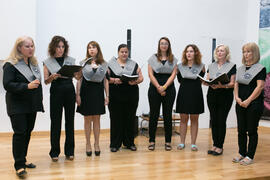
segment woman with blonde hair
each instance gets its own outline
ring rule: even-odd
[[[80,63],[83,67],[82,72],[82,77],[77,83],[76,95],[76,99],[78,107],[77,106],[77,111],[84,116],[84,123],[86,142],[86,152],[87,156],[91,156],[92,152],[90,140],[92,125],[93,123],[93,128],[95,141],[94,145],[95,151],[95,155],[98,156],[100,155],[99,139],[100,131],[100,115],[105,113],[105,105],[108,105],[109,99],[109,85],[108,81],[105,76],[107,72],[108,68],[108,64],[104,61],[101,49],[98,43],[94,41],[88,43],[86,51],[86,58]],[[104,99],[104,89],[107,96]]]
[[[226,132],[226,125],[227,117],[232,105],[233,99],[233,89],[235,81],[236,67],[235,63],[230,62],[230,54],[229,47],[225,45],[220,45],[215,48],[214,54],[216,61],[208,66],[207,79],[214,79],[225,72],[229,78],[229,82],[221,84],[221,83],[211,85],[208,89],[207,96],[207,102],[210,113],[210,119],[212,131],[213,146],[210,150],[209,149],[207,153],[215,156],[222,155],[223,151],[223,146],[225,138]]]
[[[257,129],[261,115],[262,115],[264,107],[264,101],[263,103],[264,95],[264,86],[266,75],[266,68],[262,65],[258,63],[260,59],[260,55],[259,48],[256,43],[246,43],[242,48],[242,66],[237,69],[236,80],[234,92],[236,103],[237,101],[236,108],[238,136],[239,155],[237,157],[233,158],[233,162],[240,162],[241,165],[248,165],[253,163],[254,156],[255,154],[258,141],[258,136]]]
[[[34,55],[35,49],[34,42],[32,38],[24,36],[17,39],[9,57],[6,61],[3,67],[4,74],[3,77],[3,85],[6,91],[6,99],[7,113],[10,118],[12,126],[14,132],[12,140],[12,145],[13,157],[15,161],[14,166],[16,170],[16,175],[23,179],[27,173],[25,168],[34,168],[37,166],[31,163],[26,163],[26,159],[31,133],[35,125],[36,115],[38,111],[44,112],[42,101],[43,97],[42,96],[41,77],[41,73],[38,64],[37,60]]]
[[[190,117],[191,123],[191,151],[197,151],[198,149],[196,142],[198,131],[198,119],[200,114],[204,112],[204,103],[201,82],[197,75],[199,75],[203,77],[205,73],[205,69],[204,65],[201,61],[201,54],[199,49],[195,44],[191,44],[186,46],[182,54],[182,62],[178,66],[178,72],[177,77],[180,84],[176,104],[176,112],[180,114],[181,118],[180,127],[180,131],[181,143],[176,147],[180,150],[185,148],[185,142],[187,130],[187,124]]]

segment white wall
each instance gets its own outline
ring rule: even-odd
[[[0,0],[0,28],[1,26],[0,35],[0,60],[6,59],[8,56],[14,44],[16,39],[21,36],[25,35],[33,37],[35,40],[36,32],[36,0],[29,0],[25,1],[19,0]],[[2,75],[0,75],[0,107],[1,121],[0,132],[12,131],[9,119],[6,112],[5,97],[5,92],[2,85]],[[0,73],[2,73],[2,67],[1,67]]]
[[[173,52],[176,57],[180,59],[182,51],[187,44],[194,43],[198,45],[203,55],[203,62],[208,65],[211,61],[211,39],[216,37],[218,45],[220,43],[229,45],[231,49],[232,61],[237,63],[241,61],[241,46],[252,32],[247,30],[247,27],[254,27],[254,22],[249,20],[257,15],[252,5],[255,1],[237,0],[239,1],[229,0],[225,1],[221,0],[188,0],[184,1],[174,0],[165,1],[161,0],[150,0],[146,1],[140,0],[135,1],[119,0],[110,1],[102,0],[96,1],[78,0],[74,1],[70,0],[58,0],[34,1],[28,1],[32,4],[33,15],[36,11],[36,19],[32,18],[31,21],[35,28],[35,34],[31,34],[32,36],[36,35],[36,55],[40,61],[44,60],[47,56],[47,47],[53,35],[62,35],[69,41],[70,47],[70,56],[75,57],[79,61],[85,57],[87,43],[92,40],[96,40],[101,46],[105,59],[108,60],[113,56],[117,56],[117,46],[121,43],[126,42],[126,29],[132,29],[132,59],[138,62],[142,69],[145,80],[140,86],[140,98],[138,114],[149,111],[147,93],[149,83],[149,79],[147,75],[147,59],[156,51],[159,38],[163,36],[169,37],[171,41]],[[36,130],[48,130],[50,122],[49,115],[49,87],[44,85],[44,104],[46,113],[40,113],[36,125]],[[200,127],[208,127],[209,115],[206,103],[205,106],[205,113],[200,116]],[[83,129],[83,117],[76,113],[75,125],[76,129]],[[101,128],[109,128],[108,110],[106,115],[102,116]],[[228,127],[235,126],[235,114],[233,109],[229,117]],[[14,19],[21,17],[21,13],[11,14]],[[8,33],[12,38],[16,38],[18,34],[12,33]],[[9,131],[8,126],[3,127],[0,131]],[[1,110],[6,106],[3,102]],[[12,47],[6,47],[9,52]],[[204,95],[206,96],[206,88],[204,88]],[[178,82],[175,81],[176,85],[178,89]],[[6,11],[4,15],[10,15]],[[4,43],[0,42],[2,48]],[[6,116],[4,122],[8,121]],[[0,97],[3,99],[3,92]]]
[[[255,42],[257,43],[259,39],[259,27],[260,9],[260,1],[262,0],[249,0],[248,3],[247,23],[246,34],[246,42]]]

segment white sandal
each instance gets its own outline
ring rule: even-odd
[[[198,151],[198,149],[197,145],[193,144],[191,146],[191,150],[194,151]]]
[[[253,159],[252,159],[247,156],[246,157],[242,159],[239,163],[242,165],[246,166],[252,164],[253,163]]]
[[[185,144],[178,144],[177,149],[179,150],[183,150],[185,148]]]
[[[238,156],[233,158],[232,161],[233,162],[235,163],[239,163],[240,161],[244,159],[245,158],[241,155]]]

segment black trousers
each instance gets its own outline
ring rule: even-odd
[[[207,100],[208,107],[210,112],[210,119],[211,123],[212,133],[213,146],[220,148],[223,148],[223,146],[226,134],[226,123],[228,115],[232,105],[233,99],[233,93],[227,93],[222,96],[226,97],[221,99],[223,100],[221,100],[215,96],[208,95]]]
[[[25,168],[25,165],[28,148],[32,130],[33,130],[35,123],[36,115],[36,111],[35,113],[19,114],[15,114],[10,116],[12,127],[14,132],[12,141],[12,145],[13,157],[15,161],[14,166],[16,170],[20,169],[21,168]]]
[[[51,87],[50,100],[50,107],[51,129],[50,135],[51,145],[51,149],[49,155],[52,157],[58,157],[60,153],[60,137],[61,133],[62,117],[63,109],[64,107],[65,117],[65,130],[66,136],[64,148],[64,152],[66,156],[73,156],[74,154],[74,149],[75,145],[74,140],[74,125],[75,103],[75,90],[73,84],[62,84],[55,86]]]
[[[130,101],[110,101],[109,105],[110,117],[110,147],[119,148],[123,145],[128,147],[136,145],[134,143],[134,123],[136,115],[136,111],[138,106],[138,99],[130,99]]]
[[[171,142],[172,130],[172,110],[176,94],[176,91],[174,85],[171,85],[171,86],[167,88],[165,97],[159,94],[154,86],[150,85],[148,92],[148,98],[150,107],[149,128],[149,142],[155,142],[156,131],[158,122],[159,114],[160,116],[160,107],[162,103],[162,108],[164,124],[165,134],[165,142],[169,143]]]
[[[237,104],[236,106],[236,110],[238,129],[238,138],[239,154],[243,156],[243,157],[247,156],[252,159],[253,159],[256,151],[256,149],[258,142],[258,136],[257,129],[260,118],[263,112],[263,103],[253,103],[255,104],[250,104],[247,108],[243,108]],[[248,138],[249,136],[249,140],[247,140]]]

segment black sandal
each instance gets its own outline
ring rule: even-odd
[[[16,171],[16,175],[21,179],[24,179],[27,173],[25,169],[23,168],[19,169]]]
[[[171,151],[172,149],[171,145],[169,144],[165,144],[165,150],[167,151]]]
[[[32,163],[28,163],[30,164],[25,164],[25,167],[28,168],[36,168],[36,165]]]
[[[155,142],[154,144],[150,144],[148,147],[148,150],[153,151],[155,150]]]

